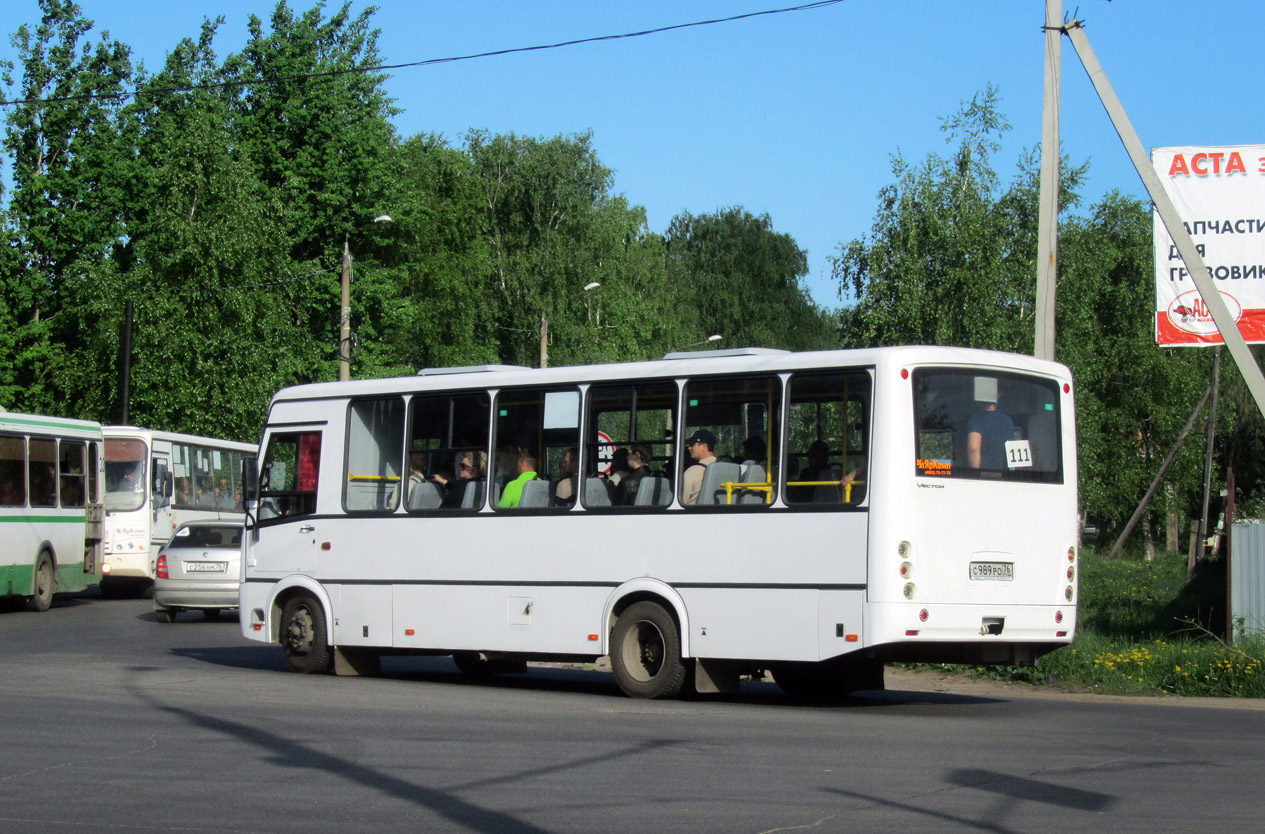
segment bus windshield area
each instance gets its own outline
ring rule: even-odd
[[[109,439],[106,443],[106,486],[105,507],[107,511],[130,511],[140,509],[146,501],[146,466],[147,450],[144,441],[133,439]]]
[[[925,368],[914,371],[915,445],[915,475],[924,476],[1061,484],[1063,480],[1059,391],[1056,381],[1018,374],[971,369]]]

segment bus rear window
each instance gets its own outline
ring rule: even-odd
[[[1022,481],[1059,484],[1063,482],[1058,382],[1053,380],[1019,374],[967,369],[923,368],[913,373],[915,421],[915,475],[922,476]]]

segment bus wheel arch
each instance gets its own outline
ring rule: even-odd
[[[51,547],[48,543],[44,543],[39,550],[33,565],[32,580],[32,593],[27,604],[28,610],[35,612],[45,612],[51,607],[52,599],[57,587],[57,574],[55,558]]]

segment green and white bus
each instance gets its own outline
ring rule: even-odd
[[[0,599],[27,599],[30,610],[43,611],[50,607],[54,593],[80,591],[98,584],[101,578],[102,552],[104,456],[102,427],[95,422],[0,411]]]

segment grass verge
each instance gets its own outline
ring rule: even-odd
[[[1042,685],[1051,684],[1107,694],[1172,694],[1188,696],[1265,697],[1265,639],[1251,638],[1226,642],[1225,560],[1208,560],[1188,582],[1184,555],[1164,552],[1151,562],[1127,557],[1108,562],[1087,549],[1081,554],[1078,629],[1073,644],[1051,653],[1030,668],[937,665],[933,668],[984,678],[1010,680]]]

